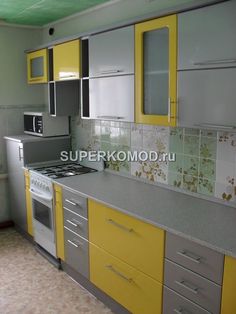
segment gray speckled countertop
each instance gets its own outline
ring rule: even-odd
[[[164,188],[152,185],[109,173],[105,171],[56,180],[57,183],[92,199],[100,202],[127,214],[140,219],[170,232],[181,236],[230,256],[236,257],[236,208],[224,205],[211,201],[202,199]]]

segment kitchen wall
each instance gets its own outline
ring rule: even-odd
[[[171,128],[120,122],[103,121],[95,120],[81,120],[79,116],[72,120],[72,141],[74,150],[80,149],[84,150],[127,151],[155,151],[159,153],[167,153],[171,152],[176,154],[176,162],[110,162],[106,164],[108,168],[118,173],[123,173],[149,181],[170,185],[188,191],[216,197],[227,202],[236,202],[236,185],[235,181],[236,173],[236,133],[219,132],[206,130],[183,128]]]
[[[10,218],[7,199],[7,182],[5,174],[7,172],[6,163],[5,142],[4,144],[3,136],[8,135],[14,135],[23,133],[23,112],[27,110],[40,110],[45,103],[45,86],[30,86],[27,84],[26,65],[26,57],[24,51],[25,50],[36,46],[42,43],[42,31],[38,29],[12,27],[0,25],[0,41],[1,45],[0,54],[0,222],[7,220]]]

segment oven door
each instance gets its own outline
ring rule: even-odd
[[[33,216],[34,234],[34,238],[37,243],[54,256],[56,256],[55,236],[54,231],[54,226],[53,203],[53,198],[44,195],[31,189],[30,192],[31,192],[32,202]]]

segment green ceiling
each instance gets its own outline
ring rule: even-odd
[[[41,26],[46,24],[68,16],[77,13],[95,6],[110,1],[108,0],[0,0],[0,19],[2,19],[8,23],[13,23],[25,25],[30,25]]]

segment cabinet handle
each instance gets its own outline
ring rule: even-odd
[[[180,281],[175,281],[175,283],[191,292],[195,294],[199,294],[198,293],[199,288],[192,285],[190,287],[190,284],[183,280],[184,281],[178,282]]]
[[[219,59],[217,60],[208,60],[197,62],[193,62],[193,64],[197,66],[206,65],[212,65],[223,64],[236,63],[236,59]]]
[[[174,309],[173,312],[177,314],[192,314],[190,312],[185,310],[186,309],[179,309],[181,310]]]
[[[134,229],[130,228],[127,227],[120,224],[113,220],[114,219],[109,218],[108,220],[107,218],[107,222],[127,232],[130,233],[134,231]]]
[[[120,277],[125,280],[131,283],[132,281],[133,283],[133,279],[126,276],[120,272],[115,269],[112,265],[106,265],[105,267]]]
[[[23,157],[21,153],[23,150],[23,148],[19,146],[18,149],[18,151],[19,161],[23,160]]]
[[[111,74],[120,73],[124,71],[120,69],[112,69],[110,70],[105,70],[98,72],[98,74],[103,75],[107,74]]]
[[[83,206],[79,203],[72,200],[65,199],[65,201],[74,206],[77,206],[81,207]]]
[[[171,104],[177,103],[174,101],[173,102],[169,96],[168,101],[168,122],[169,124],[171,122],[171,118],[174,118],[174,116],[172,116]]]
[[[79,243],[77,244],[70,240],[68,240],[66,241],[75,247],[78,248],[79,246],[83,246],[83,244],[81,242],[77,241]]]
[[[195,255],[191,253],[186,251],[180,252],[182,251],[177,251],[177,254],[195,263],[200,264],[201,262],[201,257],[197,256],[196,255],[195,257],[190,255]]]
[[[214,128],[230,130],[235,130],[236,128],[236,126],[228,126],[215,124],[207,123],[202,123],[194,125],[198,127]]]
[[[83,226],[81,225],[83,224],[77,221],[75,219],[74,222],[68,219],[66,221],[70,224],[74,226],[75,227]]]
[[[121,120],[125,118],[120,116],[114,116],[104,115],[100,115],[96,117],[99,119],[99,118],[104,119],[108,119],[117,120]]]
[[[61,79],[66,78],[78,77],[77,76],[76,74],[69,74],[71,75],[67,74],[69,75],[60,75],[60,77]]]

